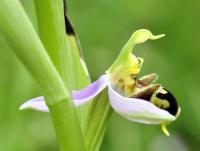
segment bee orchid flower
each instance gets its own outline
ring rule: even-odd
[[[79,91],[72,91],[72,94],[75,106],[78,107],[88,102],[93,100],[99,93],[107,87],[108,88],[109,100],[112,107],[115,111],[128,120],[140,123],[149,124],[161,124],[163,132],[167,135],[169,134],[166,128],[166,125],[177,119],[180,112],[180,108],[177,103],[175,98],[169,91],[164,88],[159,84],[155,83],[158,77],[157,74],[151,74],[138,78],[139,73],[143,63],[143,59],[135,56],[131,53],[136,44],[142,43],[149,39],[152,40],[158,39],[164,36],[163,34],[154,36],[151,32],[145,29],[141,29],[133,33],[133,34],[129,40],[122,49],[121,52],[109,69],[94,82],[87,87]],[[20,110],[29,109],[33,109],[45,112],[49,112],[48,106],[45,103],[45,98],[42,96],[30,100],[26,102],[20,106]]]

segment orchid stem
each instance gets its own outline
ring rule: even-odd
[[[112,113],[112,109],[108,100],[108,95],[107,90],[104,90],[100,95],[93,100],[93,103],[88,113],[88,120],[85,122],[88,123],[88,124],[85,130],[84,129],[85,135],[84,135],[87,148],[88,151],[99,151],[107,126],[108,123],[111,115]]]
[[[44,95],[47,104],[50,109],[52,118],[60,148],[61,151],[85,151],[85,147],[79,124],[74,106],[71,97],[70,90],[66,88],[66,86],[63,81],[56,69],[45,49],[28,17],[23,8],[18,0],[0,0],[0,42],[6,44],[10,48],[11,48],[16,55],[25,66],[28,70],[33,76],[39,84]],[[53,1],[56,3],[60,1]]]

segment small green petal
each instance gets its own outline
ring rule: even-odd
[[[132,93],[136,83],[135,81],[136,77],[139,73],[143,63],[143,58],[136,57],[136,56],[132,54],[132,51],[136,44],[142,43],[149,39],[152,40],[158,39],[164,36],[164,34],[154,36],[149,30],[144,29],[140,29],[132,34],[132,35],[128,41],[122,49],[121,52],[108,71],[111,75],[112,82],[114,87],[120,92],[121,92],[126,96],[130,95]]]
[[[149,30],[144,29],[140,29],[133,33],[129,40],[128,41],[122,49],[121,52],[112,65],[109,70],[111,72],[120,65],[135,66],[138,64],[138,59],[133,54],[132,56],[132,51],[136,44],[142,43],[148,40],[148,39],[153,40],[155,40],[161,38],[165,36],[164,34],[157,35],[153,35]]]

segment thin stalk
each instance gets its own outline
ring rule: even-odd
[[[108,95],[107,90],[104,90],[102,93],[95,98],[91,107],[88,113],[88,118],[86,122],[88,124],[85,130],[84,129],[85,135],[84,135],[86,143],[87,149],[89,151],[97,151],[99,150],[102,143],[103,138],[106,131],[107,126],[111,115],[112,113],[112,109],[108,100]]]
[[[0,42],[4,43],[13,50],[13,51],[22,62],[37,81],[42,89],[43,94],[46,98],[46,102],[50,109],[53,122],[57,136],[61,151],[84,151],[85,147],[81,132],[74,107],[71,98],[69,91],[63,83],[62,79],[54,66],[47,53],[24,10],[19,1],[15,0],[0,0]]]
[[[68,59],[70,63],[76,70],[72,70],[71,75],[71,85],[73,90],[79,90],[83,88],[84,88],[90,84],[90,78],[84,59],[83,53],[81,48],[79,39],[73,27],[72,22],[69,16],[67,6],[67,1],[65,0],[63,0],[64,6],[65,19],[66,35],[66,40],[68,48],[68,55],[69,53],[71,57],[68,58]],[[77,108],[79,120],[81,125],[82,131],[84,133],[85,128],[87,125],[87,120],[86,122],[87,114],[92,104],[92,102],[90,102],[81,107]]]
[[[65,31],[64,12],[63,8],[64,8],[62,0],[35,0],[35,5],[38,22],[39,30],[39,34],[42,41],[47,51],[57,70],[61,76],[66,86],[68,86],[69,76],[70,74],[69,65],[67,57],[67,49]]]
[[[63,22],[62,24],[63,19],[60,14],[63,10],[60,6],[58,10],[56,4],[54,6],[54,2],[50,0],[46,1],[35,0],[37,14],[39,26],[40,36],[46,47],[46,48],[58,71],[61,70],[60,74],[66,71],[62,76],[63,78],[70,77],[70,86],[73,90],[77,90],[86,87],[89,83],[89,76],[82,63],[81,60],[83,61],[80,48],[79,43],[66,10],[66,2],[65,5],[65,10],[66,16],[65,16],[66,38],[66,42],[67,48],[63,49],[60,46],[64,45],[63,41],[59,41],[59,35],[65,32],[60,33],[60,31],[63,31]],[[111,111],[106,92],[96,99],[91,103],[84,106],[78,109],[79,118],[86,143],[87,148],[89,151],[98,150],[102,142],[108,120],[111,114]],[[62,64],[68,64],[71,71],[69,72],[62,68]],[[61,43],[61,45],[55,44],[57,43]],[[54,43],[51,42],[54,41]]]
[[[63,0],[47,0],[43,1],[39,0],[35,0],[36,12],[38,21],[39,31],[40,37],[43,42],[48,53],[56,68],[60,74],[65,84],[73,90],[77,90],[81,89],[85,87],[90,83],[89,76],[87,70],[82,63],[84,63],[81,57],[77,39],[74,32],[72,32],[72,28],[69,19],[64,16],[64,9]],[[81,127],[84,127],[85,111],[88,105],[78,108],[79,122],[80,120]]]
[[[106,131],[107,125],[109,121],[112,111],[108,98],[107,91],[105,91],[102,93],[91,102],[78,109],[79,113],[79,117],[81,124],[82,130],[84,134],[85,141],[87,150],[90,151],[97,151],[99,150],[102,143],[103,138]],[[79,42],[76,34],[71,23],[67,10],[67,4],[66,0],[64,0],[65,2],[65,15],[67,39],[69,49],[74,56],[78,57],[83,60],[82,56],[83,58],[82,52],[80,48]],[[74,73],[73,77],[72,78],[72,82],[74,76],[74,88],[80,88],[85,85],[78,86],[84,81],[88,79],[87,76],[87,72],[86,70],[86,74],[80,74]],[[73,59],[71,56],[71,62],[74,62],[74,60],[78,61],[78,59]],[[86,83],[85,87],[88,84]],[[79,77],[76,76],[78,75]]]

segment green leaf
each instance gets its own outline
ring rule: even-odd
[[[67,16],[67,12],[64,13],[64,6],[60,5],[52,0],[43,1],[39,0],[35,0],[36,9],[39,28],[39,33],[42,40],[46,48],[48,53],[57,69],[62,77],[66,85],[68,83],[69,87],[73,90],[79,90],[87,86],[90,82],[88,72],[85,64],[82,58],[81,52],[78,40],[76,36],[73,28],[70,21],[69,17]],[[81,127],[84,127],[85,115],[86,111],[90,105],[88,104],[76,110],[79,112],[79,120],[81,124]],[[60,0],[59,3],[63,3]]]
[[[71,70],[71,67],[68,62],[67,55],[68,57],[65,32],[64,13],[63,7],[64,8],[62,0],[55,0],[57,1],[51,0],[47,0],[43,1],[39,0],[35,0],[36,12],[38,21],[39,31],[40,36],[43,43],[47,51],[57,70],[61,76],[66,86],[70,78],[70,72],[69,67]]]
[[[78,108],[79,118],[84,136],[87,150],[90,151],[97,151],[99,150],[109,121],[112,111],[110,104],[108,100],[108,94],[106,90],[100,94],[91,102],[83,106]],[[74,57],[69,58],[71,61],[76,67],[76,69],[80,69],[72,73],[73,74],[72,81],[75,80],[72,84],[76,90],[77,87],[78,89],[86,87],[89,83],[84,83],[87,85],[82,85],[83,81],[88,81],[89,74],[88,76],[87,71],[88,73],[87,69],[84,69],[85,64],[83,58],[82,51],[80,45],[79,40],[73,28],[72,23],[68,15],[66,3],[65,1],[65,18],[66,28],[68,47],[71,52],[71,55]]]
[[[14,51],[17,56],[24,64],[29,71],[34,77],[40,85],[42,89],[43,93],[46,98],[46,102],[51,110],[51,114],[56,132],[61,151],[71,150],[69,151],[84,151],[85,148],[76,114],[71,98],[69,91],[65,86],[59,74],[54,66],[45,49],[33,27],[31,23],[19,1],[15,0],[0,0],[0,42],[5,44]]]
[[[65,16],[66,34],[66,39],[68,50],[67,48],[68,56],[68,60],[70,64],[73,69],[70,70],[70,84],[72,88],[72,90],[79,90],[84,88],[90,84],[90,79],[88,71],[85,63],[83,59],[83,56],[79,41],[79,40],[73,28],[72,23],[67,13],[67,11],[65,11]],[[87,104],[83,106],[82,106],[77,109],[78,113],[79,120],[81,124],[81,128],[84,129],[86,124],[87,124],[85,118],[86,120],[87,113],[92,103],[93,102],[91,102]]]
[[[112,111],[110,104],[108,100],[108,94],[106,90],[100,94],[91,102],[83,106],[78,108],[79,114],[79,119],[81,123],[82,131],[83,131],[86,145],[88,151],[97,151],[99,150],[109,121]],[[66,28],[68,47],[71,52],[72,57],[68,59],[74,64],[77,70],[71,73],[75,75],[73,75],[71,80],[74,81],[72,84],[76,90],[77,87],[78,89],[86,87],[89,84],[86,82],[85,84],[87,85],[82,85],[83,81],[84,81],[88,81],[88,77],[89,77],[87,69],[84,69],[85,64],[83,58],[82,51],[80,45],[79,40],[73,28],[72,23],[68,15],[67,11],[65,11],[66,14],[65,18]],[[67,5],[66,7],[65,5],[65,10],[66,10]]]

